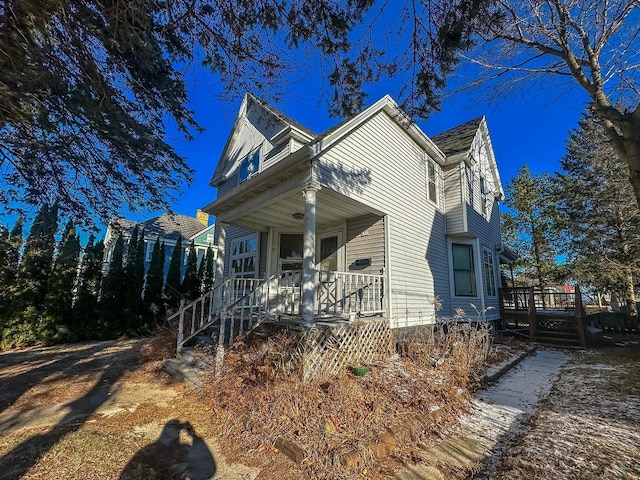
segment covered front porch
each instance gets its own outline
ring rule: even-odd
[[[216,303],[230,315],[256,320],[288,320],[308,328],[318,321],[348,320],[368,316],[384,316],[388,310],[387,278],[385,268],[386,250],[384,214],[333,189],[327,188],[312,180],[306,171],[296,175],[270,175],[262,172],[206,207],[206,211],[217,216],[218,253],[215,288],[218,298]],[[245,232],[256,232],[256,237],[247,236]]]

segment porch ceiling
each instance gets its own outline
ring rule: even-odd
[[[294,218],[294,214],[304,214],[305,210],[304,196],[300,188],[296,188],[236,218],[227,220],[230,224],[256,230],[266,231],[268,227],[273,227],[281,230],[300,231],[304,230],[304,217],[298,219]],[[322,188],[317,192],[316,205],[316,228],[320,231],[327,227],[339,224],[347,219],[371,213],[383,216],[383,213],[327,188]]]

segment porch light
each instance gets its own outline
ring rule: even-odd
[[[292,217],[296,220],[302,220],[305,216],[305,214],[300,212],[296,212],[292,214]]]

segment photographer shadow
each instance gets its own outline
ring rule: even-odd
[[[160,436],[156,441],[136,453],[123,470],[119,480],[149,479],[208,480],[216,474],[216,463],[206,444],[195,432],[192,425],[188,422],[183,423],[173,419],[166,423]]]

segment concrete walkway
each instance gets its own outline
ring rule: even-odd
[[[495,470],[508,446],[510,440],[520,433],[524,421],[531,416],[540,400],[547,394],[560,371],[561,367],[569,361],[570,356],[560,351],[552,350],[542,350],[526,358],[514,368],[501,377],[498,382],[476,393],[472,411],[463,417],[458,428],[454,431],[441,443],[425,452],[426,461],[420,465],[408,467],[395,476],[401,480],[441,480],[445,478],[443,471],[448,468],[478,471],[481,464],[482,477],[474,476],[474,478],[488,478]]]

